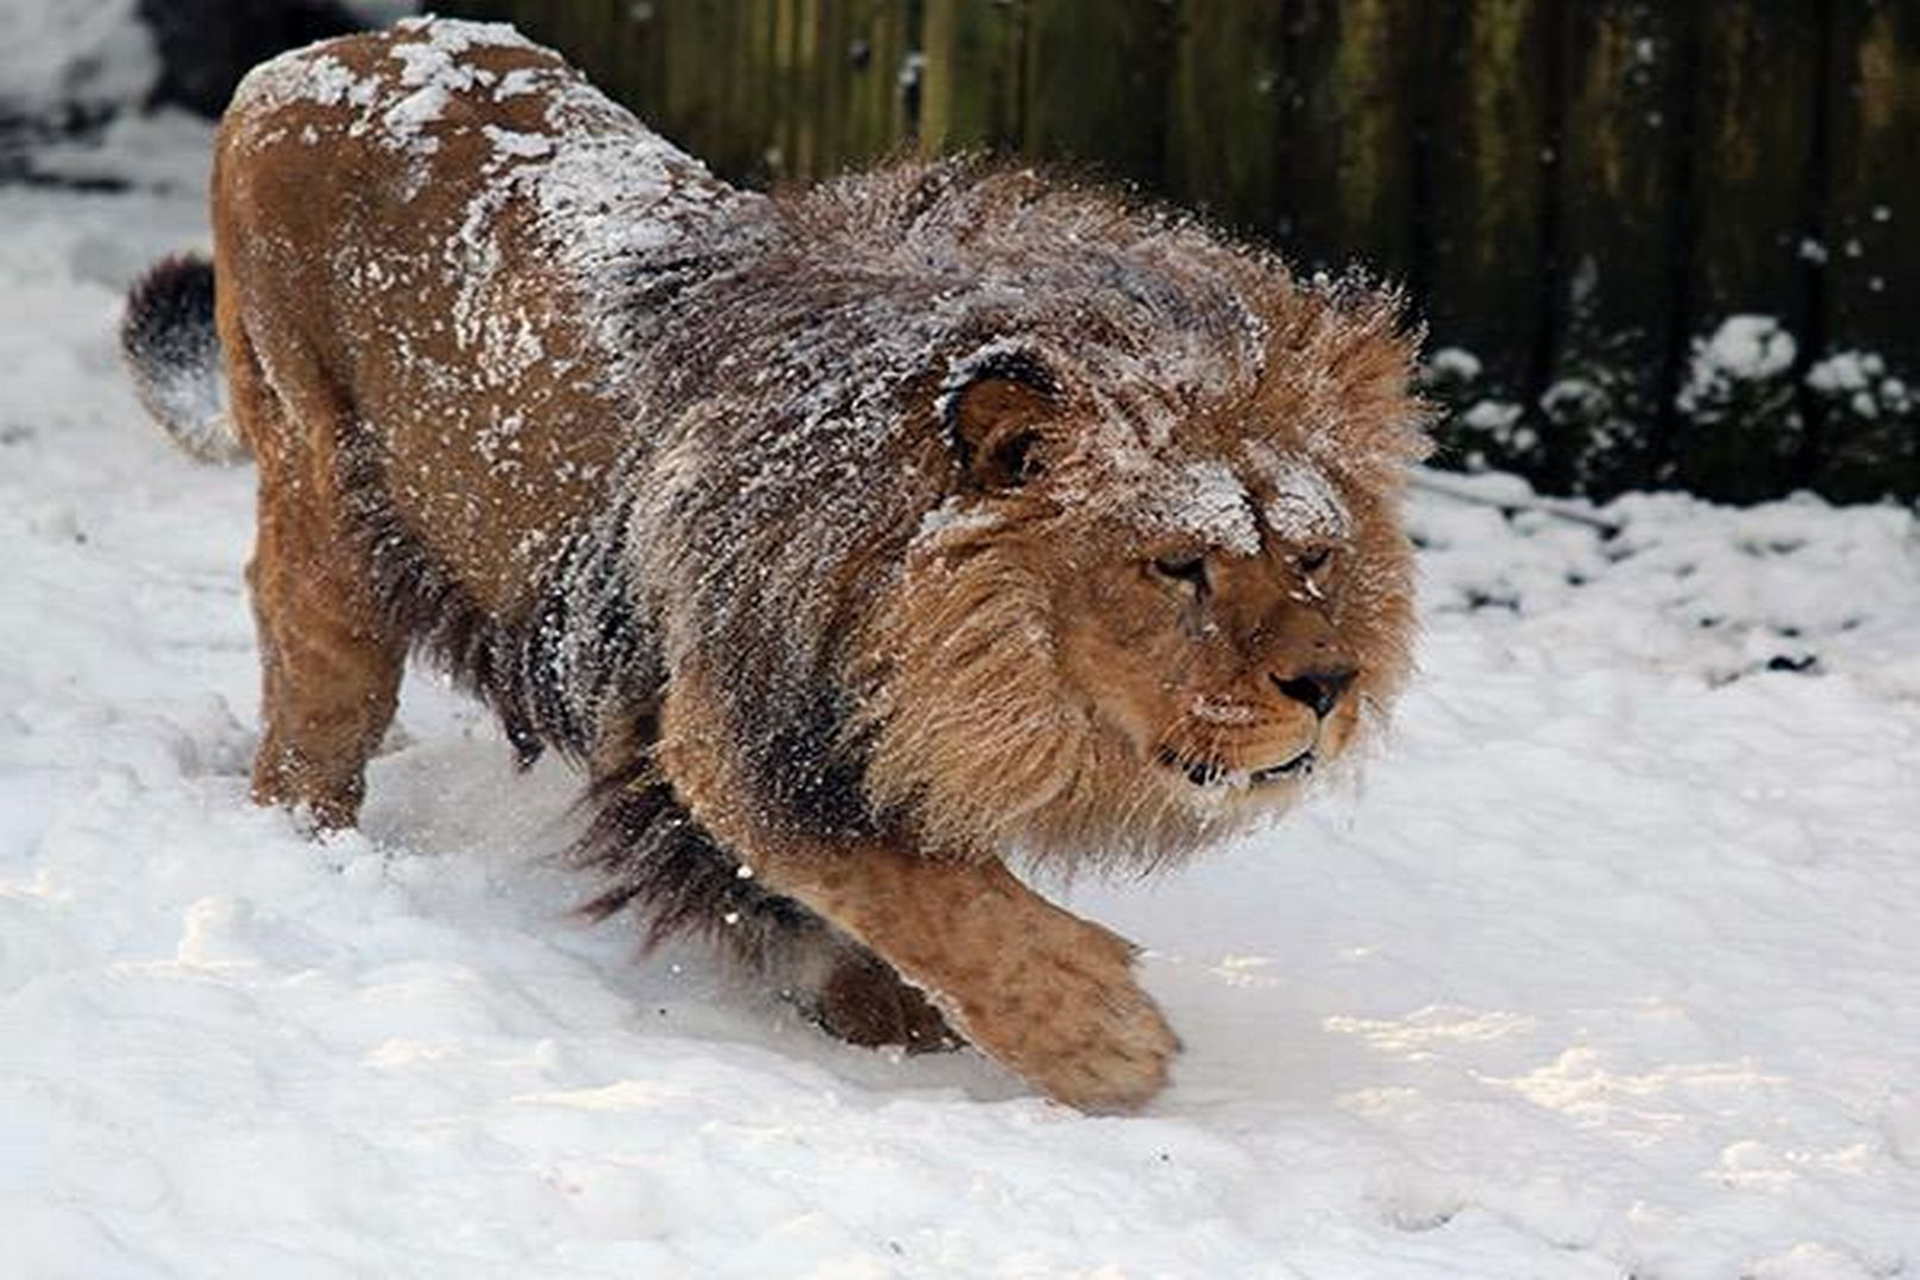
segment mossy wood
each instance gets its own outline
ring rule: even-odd
[[[1553,170],[1557,268],[1547,306],[1557,323],[1544,411],[1550,421],[1565,479],[1575,486],[1602,491],[1650,485],[1662,477],[1673,408],[1673,388],[1684,366],[1685,244],[1688,232],[1683,140],[1690,118],[1685,60],[1690,35],[1684,6],[1644,4],[1639,0],[1599,0],[1565,6],[1559,32],[1562,74],[1559,147]]]
[[[1541,291],[1549,277],[1554,246],[1549,235],[1549,199],[1558,146],[1549,114],[1529,108],[1548,101],[1554,88],[1553,6],[1542,0],[1434,0],[1421,43],[1431,55],[1424,126],[1426,183],[1423,289],[1434,334],[1477,355],[1484,369],[1480,392],[1508,402],[1524,402],[1534,387],[1551,336]],[[1557,478],[1566,471],[1570,443],[1549,439],[1531,455],[1520,450],[1494,461],[1549,467]]]
[[[1886,368],[1882,376],[1832,395],[1818,424],[1812,481],[1823,490],[1845,498],[1874,498],[1887,491],[1920,493],[1920,420],[1911,391],[1886,385],[1889,377],[1920,388],[1920,323],[1915,322],[1913,290],[1920,281],[1920,4],[1881,2],[1837,5],[1826,80],[1830,128],[1824,187],[1825,260],[1820,301],[1826,347],[1832,351],[1877,353]]]
[[[1773,314],[1802,343],[1815,334],[1814,265],[1804,246],[1816,229],[1817,186],[1806,178],[1817,170],[1822,31],[1817,6],[1765,0],[1707,0],[1697,6],[1691,191],[1693,252],[1687,258],[1691,327],[1704,335],[1731,315]],[[1806,415],[1789,369],[1776,382],[1743,390],[1737,410],[1711,417],[1695,413],[1676,434],[1675,478],[1684,486],[1742,501],[1780,493],[1799,480],[1805,467]]]

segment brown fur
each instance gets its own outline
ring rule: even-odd
[[[425,646],[493,702],[523,753],[557,747],[592,773],[597,818],[579,858],[611,877],[600,907],[643,906],[661,930],[697,925],[795,988],[830,1029],[862,1042],[944,1043],[947,1023],[1052,1095],[1085,1108],[1132,1108],[1161,1088],[1176,1040],[1132,976],[1129,946],[1037,897],[1001,864],[1013,852],[1108,866],[1161,864],[1285,807],[1310,766],[1340,757],[1378,719],[1408,668],[1410,568],[1396,513],[1404,464],[1422,448],[1395,301],[1354,283],[1302,286],[1276,260],[1102,194],[965,162],[906,164],[770,200],[729,190],[588,89],[555,56],[488,28],[413,23],[290,55],[243,86],[221,129],[214,187],[216,313],[236,428],[260,467],[260,534],[250,573],[261,639],[265,721],[254,794],[341,826],[357,813],[365,763],[391,716],[406,648]]]

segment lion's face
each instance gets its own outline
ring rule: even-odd
[[[1204,808],[1275,800],[1339,754],[1353,734],[1368,656],[1337,626],[1356,554],[1347,530],[1332,525],[1323,533],[1267,531],[1250,550],[1223,546],[1191,533],[1130,538],[1125,528],[1106,530],[1058,576],[1054,594],[1061,674],[1109,730],[1123,736],[1133,757],[1158,767],[1177,801]],[[1272,497],[1247,490],[1251,503]]]
[[[1406,673],[1411,626],[1410,553],[1396,516],[1401,470],[1417,443],[1418,406],[1406,394],[1406,349],[1377,327],[1328,352],[1282,351],[1276,374],[1159,417],[1171,427],[1144,428],[1111,398],[1074,387],[1032,358],[999,361],[952,398],[946,411],[967,480],[922,526],[870,649],[878,656],[870,781],[881,800],[918,810],[931,843],[1019,844],[1040,853],[1114,855],[1150,862],[1179,854],[1284,808],[1378,718]]]

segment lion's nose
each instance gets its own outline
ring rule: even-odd
[[[1275,676],[1271,677],[1282,694],[1312,709],[1317,717],[1324,718],[1332,711],[1357,674],[1353,667],[1310,671],[1285,679]]]

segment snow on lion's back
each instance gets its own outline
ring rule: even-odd
[[[370,139],[409,168],[402,199],[420,194],[431,176],[431,160],[449,140],[483,140],[482,175],[455,221],[458,231],[448,251],[473,278],[453,321],[471,341],[481,341],[483,321],[476,313],[490,274],[502,266],[487,233],[510,205],[535,210],[536,232],[572,286],[574,297],[595,319],[610,350],[631,346],[629,299],[621,287],[636,266],[689,251],[683,242],[705,229],[720,211],[759,202],[716,181],[704,166],[614,103],[552,52],[527,40],[509,24],[413,17],[384,34],[290,51],[255,68],[238,87],[231,110],[258,119],[284,106],[309,104],[346,111],[346,136]],[[504,129],[463,109],[468,95],[500,103],[525,96],[547,103],[538,132]],[[326,138],[309,127],[297,133],[269,127],[256,131],[254,146],[293,141],[320,147]]]

